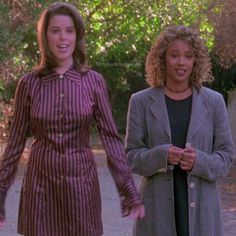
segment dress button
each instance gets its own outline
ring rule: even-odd
[[[195,185],[192,181],[190,184],[190,188],[194,188],[195,186]]]
[[[194,202],[191,202],[190,205],[193,209],[196,205]]]
[[[63,79],[64,77],[61,73],[59,76],[60,79]]]
[[[61,92],[60,95],[61,99],[62,98],[64,97],[64,93]]]
[[[59,133],[59,137],[63,137],[63,133]]]

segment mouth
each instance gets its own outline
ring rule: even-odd
[[[177,74],[177,75],[182,76],[184,76],[186,74],[186,70],[184,69],[177,69],[175,70]]]
[[[59,44],[58,46],[57,44],[57,49],[58,47],[59,51],[63,51],[62,52],[67,50],[69,47],[69,45],[65,44]]]

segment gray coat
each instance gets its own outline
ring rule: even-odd
[[[171,143],[171,134],[170,127],[163,88],[150,88],[132,95],[129,106],[128,117],[127,135],[125,140],[129,163],[133,172],[144,177],[141,186],[141,192],[144,203],[146,207],[146,217],[135,222],[134,233],[135,236],[176,236],[174,213],[173,170],[173,166],[167,164],[167,158],[168,148]],[[233,162],[234,150],[224,99],[219,93],[204,87],[202,87],[199,92],[193,90],[192,110],[186,143],[190,143],[196,150],[196,159],[194,167],[187,175],[188,186],[189,218],[190,236],[219,236],[223,235],[222,228],[219,191],[217,185],[217,180],[222,177],[226,176]]]

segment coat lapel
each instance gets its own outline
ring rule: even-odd
[[[187,137],[187,141],[190,141],[191,139],[199,129],[204,123],[206,119],[208,119],[209,114],[208,112],[206,100],[205,96],[201,91],[201,89],[198,93],[196,89],[193,89],[193,93],[192,108],[190,121],[188,131]]]
[[[154,115],[158,122],[162,124],[166,131],[170,139],[171,135],[170,127],[167,109],[165,101],[164,90],[163,88],[153,88],[151,89],[150,98],[151,100],[150,105],[150,109],[152,114]]]
[[[188,131],[187,138],[187,142],[191,140],[191,139],[203,124],[204,124],[205,120],[209,118],[209,113],[207,107],[206,98],[204,94],[201,90],[198,93],[196,89],[193,89],[193,93],[192,108],[190,121]],[[150,107],[151,113],[156,117],[157,121],[161,123],[165,129],[169,137],[171,137],[171,131],[169,122],[168,113],[165,101],[164,89],[162,88],[152,88],[150,94]]]

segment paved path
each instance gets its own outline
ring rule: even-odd
[[[132,221],[128,219],[121,218],[119,201],[118,197],[113,180],[111,176],[107,167],[104,152],[100,150],[96,150],[96,160],[98,167],[98,171],[100,183],[102,199],[103,209],[102,215],[103,215],[104,236],[131,236],[132,226]],[[16,231],[17,216],[18,212],[18,207],[20,191],[23,175],[25,165],[21,163],[19,166],[19,170],[16,179],[9,192],[6,204],[7,214],[8,221],[4,230],[0,230],[0,236],[17,236]],[[228,181],[227,184],[222,187],[223,201],[223,217],[225,233],[225,236],[236,236],[236,195],[235,186]],[[139,185],[140,177],[134,176],[137,186]],[[231,182],[235,181],[235,176],[229,176],[232,178]],[[232,195],[227,194],[227,196],[224,194],[227,192],[231,193]]]

